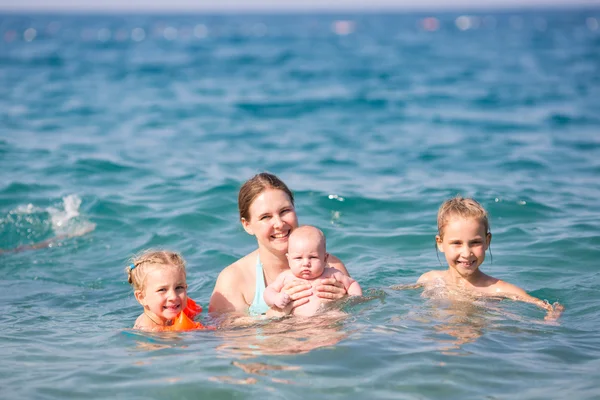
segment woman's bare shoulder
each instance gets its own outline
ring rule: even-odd
[[[225,281],[226,284],[238,283],[242,282],[246,280],[251,269],[251,267],[254,263],[256,259],[256,255],[257,251],[253,251],[255,252],[250,253],[224,268],[219,274],[217,280],[217,284],[220,281]]]
[[[224,268],[218,275],[209,304],[209,312],[224,312],[241,311],[246,310],[249,303],[246,299],[250,298],[254,290],[254,278],[252,266],[256,258],[256,252],[253,252]]]

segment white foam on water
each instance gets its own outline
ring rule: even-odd
[[[56,235],[72,237],[75,236],[80,236],[95,229],[95,224],[84,218],[78,218],[80,215],[79,209],[81,205],[81,198],[74,194],[70,194],[70,195],[63,197],[63,208],[48,207],[45,211],[50,213],[52,228]]]

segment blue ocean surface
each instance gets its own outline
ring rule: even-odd
[[[600,9],[578,10],[408,14],[86,15],[4,14],[0,20],[0,323],[0,386],[2,399],[124,399],[259,398],[530,399],[551,398],[596,399],[600,397],[600,66]],[[261,170],[276,173],[294,190],[300,223],[323,228],[330,252],[341,258],[366,295],[337,304],[349,316],[335,320],[258,322],[240,327],[166,335],[140,333],[130,329],[141,311],[123,272],[132,255],[150,247],[180,251],[188,262],[189,295],[206,308],[199,320],[211,325],[208,303],[217,275],[224,267],[254,249],[257,243],[242,229],[237,212],[237,191],[243,182]],[[463,302],[421,297],[422,290],[405,288],[426,271],[445,268],[444,259],[434,248],[437,209],[443,200],[458,194],[475,197],[489,210],[493,242],[482,271],[520,286],[536,297],[563,304],[566,310],[556,324],[544,320],[544,312],[532,305],[510,301]]]

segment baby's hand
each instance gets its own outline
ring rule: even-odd
[[[291,301],[291,297],[286,293],[285,292],[281,292],[277,298],[274,304],[277,308],[283,308]]]

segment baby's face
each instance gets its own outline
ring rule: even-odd
[[[327,255],[324,244],[321,240],[316,239],[314,235],[303,235],[290,238],[287,256],[289,265],[292,272],[296,277],[303,279],[314,279],[320,277],[327,265]]]

